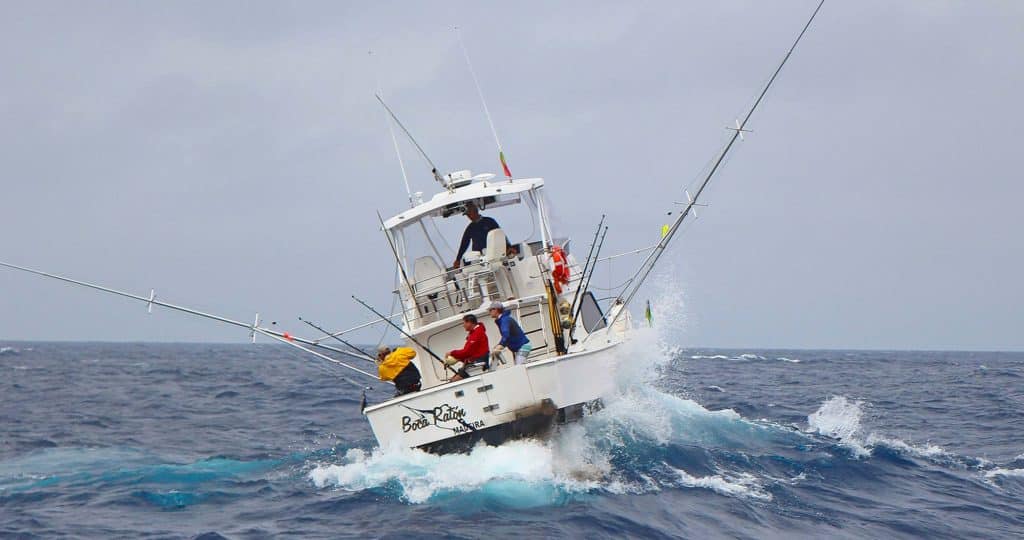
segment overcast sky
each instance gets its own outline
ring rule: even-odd
[[[725,128],[748,107],[817,3],[813,0],[716,2],[573,3],[197,2],[3,2],[0,7],[0,170],[2,189],[0,259],[136,292],[250,321],[257,311],[295,330],[299,315],[340,329],[370,318],[348,298],[354,292],[387,310],[393,278],[389,249],[375,226],[377,209],[387,216],[403,209],[406,197],[386,125],[373,96],[378,76],[389,102],[442,169],[499,172],[493,143],[451,26],[460,25],[515,175],[544,177],[566,230],[585,248],[601,212],[611,224],[605,254],[653,244],[666,214],[729,135]],[[1024,349],[1024,181],[1020,167],[1024,127],[1024,3],[1014,1],[829,1],[749,126],[754,132],[739,146],[706,194],[709,205],[671,248],[650,296],[657,311],[673,309],[681,344],[691,346],[846,348]],[[246,332],[166,311],[147,316],[143,305],[0,269],[0,339],[16,340],[245,341]],[[431,193],[437,186],[407,143],[402,146],[414,188]],[[662,301],[664,290],[681,292],[683,304]],[[635,260],[611,269],[618,276]]]

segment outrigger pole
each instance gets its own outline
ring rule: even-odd
[[[456,370],[450,366],[449,366],[436,354],[417,340],[413,336],[406,332],[398,325],[386,318],[374,308],[356,296],[352,295],[351,298],[373,313],[384,320],[404,336],[409,339],[415,344],[424,350],[433,358],[453,373],[457,374]]]
[[[760,104],[823,5],[825,0],[821,0],[809,18],[799,34],[741,122],[738,122],[735,128],[728,128],[734,132],[695,192],[693,196],[688,198],[687,205],[672,224],[667,232],[642,263],[636,272],[630,279],[631,285],[616,298],[620,302],[624,305],[608,323],[609,327],[613,325],[629,303],[636,294],[673,238],[683,222],[689,215],[712,178],[718,170],[737,139],[742,138],[742,134],[749,131],[746,126],[752,115]]]
[[[313,341],[291,335],[285,332],[279,332],[265,328],[259,326],[260,319],[258,313],[252,325],[242,322],[182,306],[161,301],[156,299],[155,292],[151,291],[150,296],[146,297],[133,294],[99,285],[0,261],[1,266],[21,271],[120,296],[147,303],[150,313],[153,305],[221,322],[249,330],[251,339],[255,340],[255,335],[259,334],[307,352],[327,361],[372,378],[378,380],[377,376],[302,346],[299,343],[322,348],[350,356],[356,356],[349,352],[320,344]]]
[[[422,156],[428,163],[432,169],[431,171],[435,179],[441,186],[446,188],[448,187],[440,175],[436,166],[408,130],[401,122],[387,104],[383,100],[379,94],[375,94],[375,96],[391,117],[402,130],[414,145]]]

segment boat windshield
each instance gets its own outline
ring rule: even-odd
[[[541,195],[542,179],[496,183],[479,182],[447,191],[386,221],[385,225],[394,240],[409,285],[399,287],[408,311],[415,310],[421,320],[426,313],[434,313],[426,319],[435,320],[478,307],[485,300],[507,299],[521,294],[512,283],[491,283],[509,280],[497,268],[504,265],[508,271],[509,262],[543,254],[550,243],[544,201]],[[467,208],[475,206],[479,215],[478,220],[486,220],[486,225],[467,230],[473,222],[467,214]],[[465,234],[467,245],[462,257],[455,260]],[[435,314],[429,306],[438,306]]]

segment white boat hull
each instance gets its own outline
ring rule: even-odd
[[[615,356],[619,343],[615,342],[586,350],[518,366],[504,366],[464,380],[441,385],[404,396],[368,408],[364,411],[382,448],[398,447],[419,448],[438,453],[447,453],[467,450],[479,442],[496,445],[510,439],[541,436],[557,421],[567,421],[579,416],[614,389]]]

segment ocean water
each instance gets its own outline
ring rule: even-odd
[[[465,455],[434,456],[411,450],[380,451],[358,409],[361,395],[333,370],[276,345],[0,343],[0,537],[79,538],[376,538],[540,538],[1017,538],[1024,537],[1024,353],[695,350],[672,346],[648,334],[622,351],[621,390],[606,401],[607,408],[545,441],[520,441],[500,447],[480,447]],[[369,393],[371,402],[388,396],[385,385]]]

